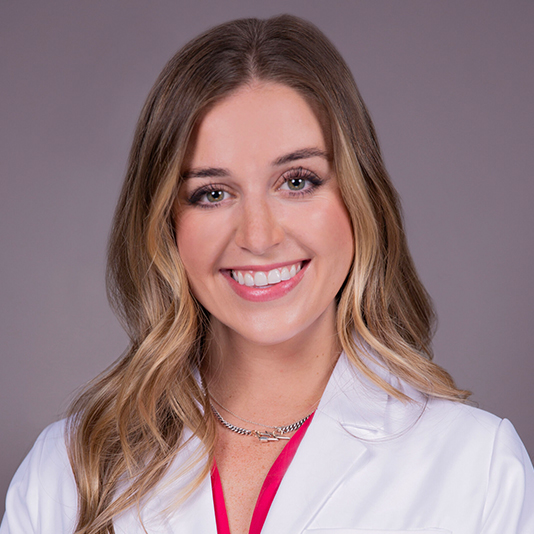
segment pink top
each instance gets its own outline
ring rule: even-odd
[[[287,443],[271,467],[265,479],[256,503],[251,522],[249,534],[260,534],[271,505],[282,480],[282,479],[295,455],[301,441],[313,417],[313,413]],[[218,534],[230,534],[228,519],[220,477],[215,461],[214,463],[211,475],[212,488],[217,528]]]

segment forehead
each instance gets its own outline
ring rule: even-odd
[[[281,155],[307,147],[315,147],[326,152],[326,144],[323,130],[316,113],[305,99],[295,90],[285,85],[272,83],[255,83],[241,88],[213,106],[205,115],[198,125],[189,150],[187,166],[192,167],[205,164],[227,166],[238,160],[244,164],[253,161],[259,164],[265,161],[272,161]]]

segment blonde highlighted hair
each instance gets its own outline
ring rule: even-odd
[[[180,170],[194,129],[206,110],[243,85],[259,80],[283,84],[299,92],[320,116],[331,146],[337,179],[354,228],[355,260],[338,297],[337,330],[343,350],[357,368],[391,395],[406,400],[404,395],[370,371],[355,339],[354,332],[378,354],[385,367],[425,395],[463,401],[469,393],[456,388],[448,373],[432,362],[431,341],[434,316],[430,300],[417,275],[405,239],[398,198],[385,169],[373,125],[349,69],[335,48],[315,26],[298,18],[286,14],[266,20],[244,19],[222,24],[193,39],[169,61],[151,91],[138,122],[125,181],[115,215],[109,246],[108,295],[130,337],[130,346],[122,357],[88,386],[69,409],[68,448],[79,494],[77,534],[112,534],[114,516],[142,501],[162,478],[184,445],[186,428],[203,442],[203,464],[195,483],[210,472],[216,430],[205,391],[198,379],[204,357],[204,342],[209,318],[191,293],[175,242],[172,208],[180,183]]]

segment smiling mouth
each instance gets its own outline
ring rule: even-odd
[[[250,287],[265,287],[275,285],[281,282],[290,280],[300,271],[304,263],[303,261],[290,265],[279,268],[272,269],[268,271],[252,271],[248,270],[244,271],[236,270],[231,270],[231,276],[238,284]]]

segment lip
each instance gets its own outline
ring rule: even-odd
[[[261,287],[251,287],[244,285],[240,285],[237,281],[232,278],[230,269],[221,270],[221,274],[223,275],[237,295],[246,300],[253,302],[265,302],[281,298],[290,292],[302,279],[310,263],[310,260],[303,260],[301,269],[294,277],[289,280],[280,282],[272,285]],[[233,268],[233,270],[250,271],[265,271],[299,263],[298,262],[288,262],[270,265],[254,266],[246,266]]]

